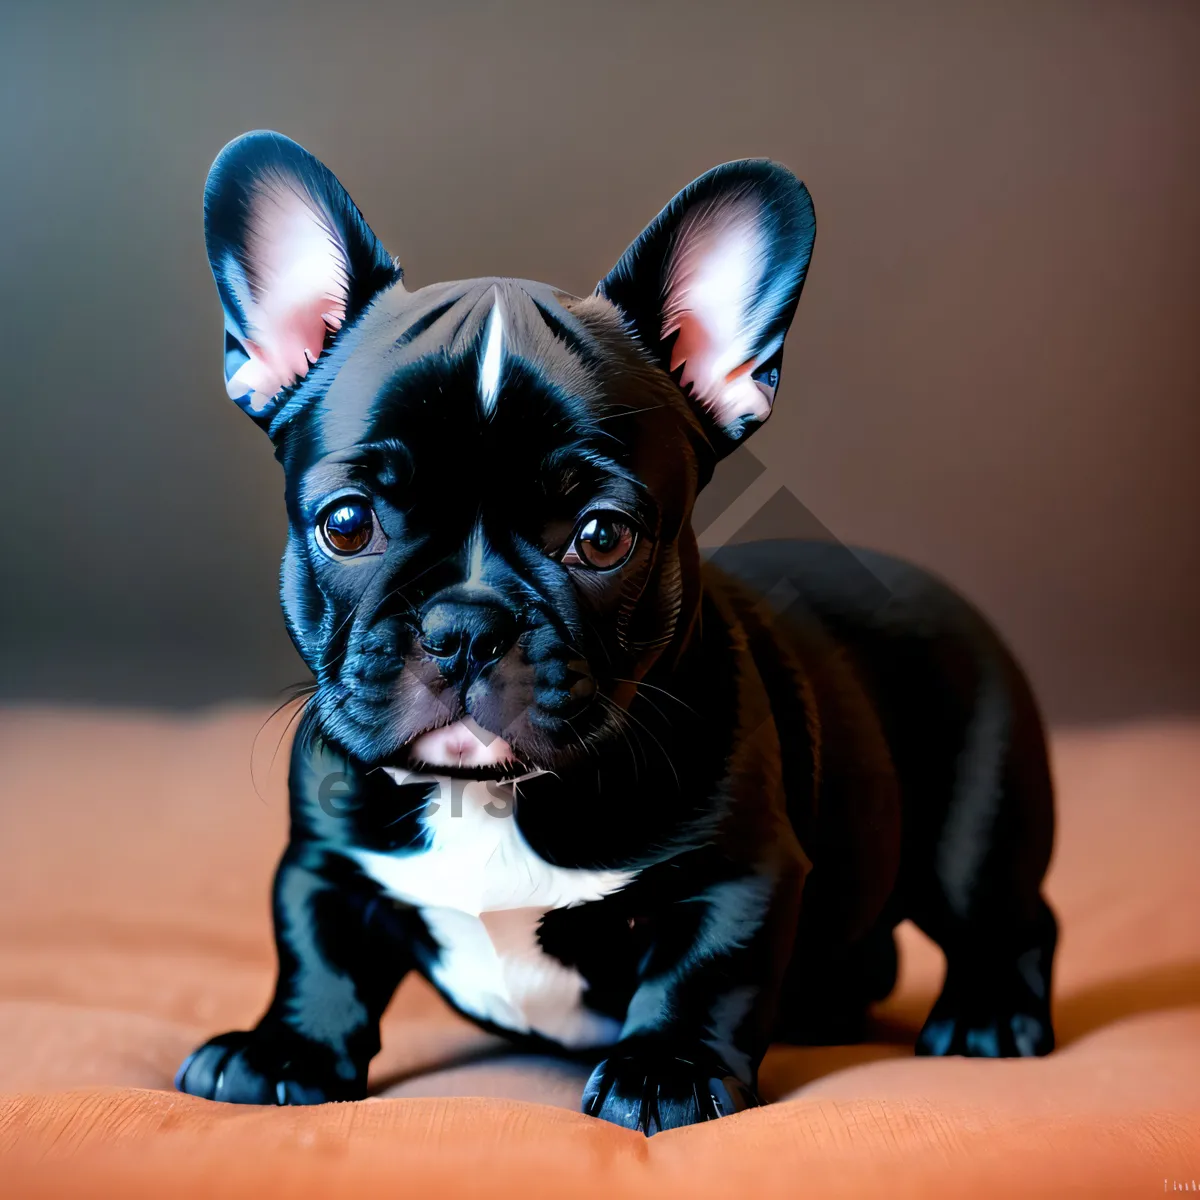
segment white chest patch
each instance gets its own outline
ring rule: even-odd
[[[425,848],[395,852],[351,851],[352,858],[390,895],[417,908],[442,951],[431,973],[434,981],[463,1011],[518,1032],[534,1032],[575,1048],[604,1045],[616,1040],[621,1023],[586,1008],[582,1002],[585,981],[578,971],[544,952],[537,938],[538,925],[546,912],[599,899],[628,885],[634,872],[580,870],[557,867],[540,858],[522,838],[510,804],[498,801],[483,782],[454,783],[439,776],[441,795],[421,819],[428,837]],[[398,782],[430,777],[388,770]]]

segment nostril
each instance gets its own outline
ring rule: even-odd
[[[440,671],[458,674],[466,670],[474,674],[502,658],[514,643],[520,630],[515,617],[502,606],[448,594],[440,597],[426,607],[420,617],[419,643],[426,653],[440,661]]]
[[[477,636],[472,640],[469,651],[469,656],[476,665],[485,665],[500,659],[507,651],[511,644],[511,639],[503,634],[497,633],[485,633]]]
[[[465,637],[464,633],[460,630],[450,629],[435,629],[422,632],[420,642],[424,650],[433,657],[442,658],[455,657],[461,650]]]

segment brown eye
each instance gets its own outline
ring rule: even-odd
[[[318,523],[318,530],[324,546],[333,554],[340,557],[357,555],[369,547],[374,539],[375,523],[373,511],[365,501],[354,497],[338,502],[325,513]]]
[[[631,553],[636,539],[632,527],[623,519],[621,514],[604,512],[589,515],[581,525],[563,561],[569,565],[584,565],[596,570],[611,570],[623,564]]]

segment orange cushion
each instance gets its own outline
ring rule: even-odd
[[[517,1196],[879,1195],[1146,1195],[1200,1178],[1200,724],[1172,723],[1062,733],[1053,740],[1061,821],[1048,891],[1063,924],[1055,988],[1059,1053],[1040,1061],[916,1060],[910,1045],[940,982],[940,954],[912,928],[901,928],[901,984],[877,1014],[874,1042],[855,1047],[774,1049],[763,1065],[762,1090],[775,1104],[733,1118],[645,1139],[575,1112],[585,1070],[553,1059],[517,1055],[451,1013],[419,979],[406,981],[384,1021],[384,1049],[372,1070],[376,1095],[365,1102],[305,1109],[249,1108],[208,1103],[170,1091],[172,1071],[206,1035],[254,1022],[269,995],[274,967],[266,889],[286,831],[286,745],[270,765],[284,725],[256,710],[229,708],[191,719],[29,709],[0,713],[0,1113],[3,1195],[360,1197],[405,1194]]]

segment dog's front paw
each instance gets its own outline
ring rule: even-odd
[[[649,1135],[661,1131],[726,1116],[760,1104],[758,1097],[721,1064],[677,1056],[648,1056],[640,1053],[610,1057],[595,1068],[585,1087],[582,1106],[585,1113]]]
[[[173,1082],[179,1091],[212,1100],[250,1104],[303,1105],[362,1098],[365,1093],[365,1081],[350,1063],[339,1062],[331,1051],[283,1027],[266,1027],[223,1034],[202,1045],[182,1063]]]

